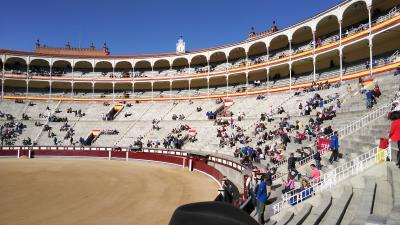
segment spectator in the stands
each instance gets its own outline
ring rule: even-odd
[[[267,187],[267,193],[269,197],[271,194],[272,185],[273,181],[272,176],[272,172],[269,166],[269,164],[267,164],[266,169],[265,179]]]
[[[397,156],[397,161],[396,165],[400,168],[400,118],[397,118],[391,122],[391,125],[389,134],[389,138],[390,138],[392,142],[397,142],[398,149]]]
[[[79,140],[80,145],[83,146],[85,143],[85,139],[82,137],[80,137]]]
[[[320,173],[319,169],[314,165],[316,164],[312,164],[310,165],[311,169],[311,174],[309,178],[315,181],[316,183],[320,182]]]
[[[282,182],[284,185],[284,189],[282,190],[282,194],[284,194],[294,189],[295,187],[295,183],[294,176],[295,178],[294,174],[290,173],[289,174],[287,180],[288,181],[284,181],[282,177]]]
[[[313,157],[315,161],[316,166],[320,171],[321,169],[321,156],[319,151],[317,150]]]
[[[332,164],[333,161],[337,161],[337,160],[339,153],[339,140],[337,131],[336,130],[330,138],[330,149],[332,153],[330,157],[329,162]]]
[[[303,179],[301,183],[301,187],[300,189],[302,197],[302,200],[304,200],[310,197],[313,191],[311,187],[310,183],[307,179]]]
[[[288,171],[289,173],[293,173],[293,176],[297,176],[296,175],[299,177],[302,175],[297,171],[296,166],[296,160],[297,162],[298,158],[294,157],[294,153],[290,153],[290,157],[288,159]]]
[[[370,108],[374,107],[373,106],[374,101],[377,101],[375,100],[374,91],[372,90],[367,90],[365,94],[366,94],[367,104],[367,109]]]
[[[268,196],[267,189],[267,185],[265,179],[265,175],[262,175],[261,178],[260,182],[258,186],[257,195],[258,209],[258,221],[260,224],[264,224],[264,219],[265,207],[267,200]]]

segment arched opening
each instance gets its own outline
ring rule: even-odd
[[[113,77],[114,75],[113,73],[112,75],[113,69],[113,67],[111,63],[107,61],[100,61],[95,64],[95,68],[94,71],[96,76],[107,76]]]
[[[75,97],[92,97],[92,83],[86,82],[76,82],[73,84],[74,88],[73,89],[74,91],[72,96]]]
[[[80,76],[87,75],[88,75],[93,72],[93,68],[92,63],[91,63],[87,61],[79,61],[75,63],[74,70],[74,75]]]
[[[396,61],[396,55],[392,55],[399,49],[400,49],[400,41],[392,41],[395,40],[400,40],[400,27],[396,27],[386,32],[381,33],[373,37],[372,42],[373,40],[373,50],[372,48],[373,56],[373,66],[375,67],[394,62],[395,59]]]
[[[287,57],[288,55],[289,57],[289,41],[287,36],[285,35],[280,35],[273,38],[270,43],[270,52],[269,50],[270,56],[270,60],[278,59]]]
[[[52,81],[51,86],[52,91],[52,95],[59,96],[66,96],[71,94],[71,84],[70,82],[66,82]]]
[[[45,82],[41,81],[38,81],[33,80],[29,81],[29,95],[34,96],[38,96],[42,95],[43,96],[47,96],[50,92],[50,83],[46,81]]]
[[[54,61],[52,67],[52,75],[58,76],[67,75],[73,75],[71,74],[72,70],[71,64],[69,61],[63,60],[56,60],[58,61]]]
[[[400,0],[382,0],[376,1],[378,0],[372,0],[371,17],[372,15],[372,26],[373,26],[382,22],[386,19],[388,19],[389,18],[385,16],[389,14],[389,12],[393,11],[394,8],[399,6],[400,4]],[[392,15],[396,15],[397,14],[392,13]]]
[[[226,82],[227,84],[226,76],[212,76],[214,77],[210,77],[209,82],[210,90],[210,94],[226,94]]]
[[[292,67],[292,84],[296,84],[301,83],[313,81],[313,59],[311,58],[307,58],[305,59],[293,62]]]
[[[309,50],[313,48],[312,41],[313,43],[313,36],[311,27],[307,26],[303,26],[305,27],[301,27],[294,32],[292,38],[292,44],[293,54],[300,53]]]
[[[252,89],[258,88],[262,88],[267,80],[267,70],[265,69],[261,69],[263,70],[249,72],[248,74],[248,78],[249,84],[253,84],[254,88],[253,86]],[[254,82],[257,81],[257,83]],[[259,81],[261,82],[258,82]]]
[[[106,98],[112,98],[113,88],[113,87],[112,83],[108,82],[96,82],[94,86],[94,93],[95,97]]]
[[[189,67],[189,64],[188,59],[181,57],[183,58],[175,58],[177,59],[173,60],[172,64],[172,68],[174,71],[175,69],[177,73],[182,73],[189,72],[187,68]]]
[[[119,61],[121,62],[117,62],[114,69],[117,74],[117,76],[125,78],[127,78],[131,77],[133,68],[131,63],[127,61]]]
[[[114,91],[117,99],[118,98],[127,98],[131,97],[132,89],[132,83],[130,82],[116,82],[115,84]]]
[[[21,80],[5,79],[4,82],[4,95],[25,95],[26,93],[26,85],[27,85],[25,80]]]
[[[340,76],[340,63],[339,50],[335,50],[323,54],[317,55],[316,60],[316,81],[328,78],[329,77]]]
[[[191,87],[194,91],[195,90],[193,95],[196,95],[198,92],[198,95],[207,95],[207,79],[205,78],[200,78],[198,79],[192,79],[191,83]]]
[[[170,71],[171,67],[169,61],[165,59],[162,59],[155,61],[154,66],[154,70],[159,72],[161,74],[159,75],[165,76],[172,75],[172,72]]]
[[[317,48],[324,45],[338,41],[339,41],[339,23],[338,18],[334,15],[330,15],[325,17],[318,22],[316,26],[316,34],[315,32],[316,40],[316,48]]]
[[[136,62],[134,68],[135,74],[134,72],[134,77],[146,77],[151,76],[153,75],[152,70],[151,63],[149,61],[141,60]]]
[[[342,24],[342,33],[343,37],[347,37],[364,30],[368,29],[368,11],[366,3],[363,1],[357,1],[350,5],[344,10]]]
[[[361,69],[369,69],[369,61],[370,63],[369,56],[369,47],[368,40],[365,40],[358,42],[348,46],[343,47],[343,62],[344,74],[352,73],[360,70]]]
[[[208,65],[207,61],[207,57],[203,55],[196,55],[191,59],[191,63],[190,63],[192,68],[194,68],[195,72],[198,73],[204,73],[208,71],[208,69],[207,65]]]
[[[48,61],[41,59],[34,59],[30,62],[29,66],[29,70],[31,75],[44,75],[49,76],[50,74],[50,65]]]
[[[7,58],[5,62],[5,69],[7,73],[20,74],[26,74],[27,70],[27,64],[25,59],[17,57],[9,57],[11,58]]]
[[[289,77],[289,66],[288,64],[285,64],[281,65],[270,68],[269,73],[269,78],[271,85],[270,87],[276,87],[285,86],[289,86],[290,82]]]
[[[226,55],[224,52],[220,52],[220,51],[218,52],[214,52],[214,53],[210,55],[210,63],[209,61],[210,67],[210,71],[212,71],[225,70],[227,67],[227,60]]]
[[[230,94],[232,92],[238,93],[240,92],[244,92],[246,91],[245,87],[246,81],[246,77],[245,73],[241,73],[237,74],[232,74],[228,76],[229,90]]]
[[[161,81],[153,83],[153,89],[154,91],[158,91],[161,96],[165,97],[169,96],[170,85],[170,81]]]
[[[176,80],[172,82],[172,90],[173,90],[177,91],[176,95],[180,97],[184,97],[189,96],[189,80]]]
[[[266,44],[263,42],[257,42],[253,44],[252,44],[249,49],[248,52],[248,57],[251,62],[251,64],[257,64],[263,62],[267,60],[267,51]]]
[[[149,82],[136,82],[134,86],[135,90],[135,95],[133,96],[140,98],[149,97],[147,98],[151,97],[151,83]]]
[[[246,65],[246,56],[245,49],[241,47],[238,47],[231,50],[228,55],[228,61],[231,67],[236,68],[241,67]]]

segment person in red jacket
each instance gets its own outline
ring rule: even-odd
[[[392,121],[390,130],[389,137],[390,138],[392,142],[397,142],[398,148],[399,152],[398,150],[397,157],[397,161],[396,165],[398,165],[400,169],[400,119],[395,119],[397,120]]]

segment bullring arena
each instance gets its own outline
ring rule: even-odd
[[[63,159],[45,158],[47,159],[28,160],[4,159],[0,165],[0,175],[2,182],[0,190],[1,208],[0,219],[3,224],[138,224],[137,220],[142,224],[167,224],[175,208],[182,204],[200,201],[214,200],[217,193],[218,185],[211,179],[199,173],[190,173],[180,167],[137,161],[133,162],[122,162],[118,161]]]
[[[1,134],[0,159],[0,224],[198,224],[229,223],[234,220],[240,224],[400,224],[400,172],[399,168],[400,120],[400,0],[345,0],[312,17],[288,27],[281,28],[274,22],[270,28],[261,32],[251,31],[245,40],[236,43],[188,52],[183,36],[178,39],[175,53],[133,55],[113,55],[106,43],[100,50],[93,45],[87,48],[72,46],[69,42],[62,48],[49,47],[37,39],[34,51],[0,49],[1,86],[0,116]],[[188,213],[181,205],[206,201],[208,205]],[[230,210],[211,210],[218,205]]]

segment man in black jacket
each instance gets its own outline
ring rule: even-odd
[[[297,171],[296,166],[296,161],[299,159],[296,157],[294,157],[294,153],[290,153],[290,157],[288,159],[288,173],[294,172],[295,176],[297,175],[298,177],[299,180],[301,176],[301,174]]]
[[[317,166],[318,170],[321,170],[321,162],[320,164],[321,160],[321,156],[319,151],[317,150],[313,157],[314,157],[315,162],[316,164],[316,168]]]

